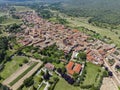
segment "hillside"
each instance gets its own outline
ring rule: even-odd
[[[91,23],[95,23],[98,27],[98,23],[103,23],[113,25],[119,25],[120,23],[120,8],[119,10],[120,4],[120,0],[115,0],[117,1],[111,0],[76,0],[76,2],[73,0],[65,0],[60,2],[62,3],[58,5],[59,4],[55,5],[56,4],[52,5],[56,7],[55,8],[59,9],[60,11],[71,16],[78,17],[92,17],[89,22]]]

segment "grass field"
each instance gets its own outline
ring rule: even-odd
[[[36,62],[34,63],[25,71],[19,76],[8,85],[12,86],[13,85],[19,80],[23,77],[25,76],[23,75],[25,75],[31,70],[39,63]]]
[[[39,90],[44,90],[44,89],[46,85],[46,84],[43,83],[40,88]]]
[[[15,72],[18,68],[19,70],[20,65],[19,67],[19,64],[22,64],[26,58],[26,57],[19,56],[15,56],[11,61],[9,61],[6,63],[4,68],[3,71],[0,72],[0,76],[4,79],[5,79]]]
[[[86,69],[87,71],[86,77],[83,83],[83,85],[90,85],[95,84],[93,85],[98,85],[99,81],[99,77],[97,79],[97,76],[100,76],[102,75],[104,70],[99,66],[93,64],[88,62],[87,65]]]
[[[17,24],[21,24],[23,22],[19,19],[14,19],[11,17],[10,16],[7,20],[3,21],[0,25],[6,25],[4,26],[9,25],[16,23]]]
[[[31,88],[30,86],[29,88],[24,86],[22,89],[23,90],[33,90],[32,86]]]
[[[8,13],[4,12],[1,12],[0,10],[0,17],[6,15]]]
[[[15,7],[17,12],[22,12],[29,11],[33,11],[33,10],[27,7],[21,6],[13,6]]]
[[[61,77],[58,83],[57,83],[54,89],[55,90],[80,90],[80,87],[75,87],[69,84],[62,78]]]
[[[0,17],[6,15],[8,15],[8,11],[6,10],[7,11],[0,10]]]

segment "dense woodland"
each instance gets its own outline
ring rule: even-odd
[[[6,51],[8,48],[8,38],[6,37],[0,37],[0,62],[1,62],[5,59],[6,55]]]

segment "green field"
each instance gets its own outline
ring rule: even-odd
[[[17,24],[21,24],[23,22],[19,19],[14,19],[11,17],[8,18],[1,23],[0,25],[6,25],[4,26],[9,25],[16,23]]]
[[[33,11],[33,10],[27,7],[23,6],[14,6],[14,8],[15,8],[17,12],[22,12],[29,11]]]
[[[57,83],[54,89],[55,90],[80,90],[80,87],[75,87],[69,84],[62,78],[61,77],[58,83]]]
[[[5,62],[5,66],[4,69],[0,72],[0,76],[4,79],[5,79],[15,72],[18,68],[19,70],[20,65],[19,67],[19,64],[23,64],[24,60],[28,58],[21,56],[15,56],[12,60],[7,62],[6,64]]]
[[[15,84],[15,83],[23,77],[31,70],[39,63],[36,62],[34,63],[25,71],[19,76],[14,80],[8,84],[11,86]]]
[[[43,83],[40,88],[39,90],[44,90],[44,89],[46,85],[46,84]]]
[[[4,12],[1,12],[0,10],[0,17],[6,15],[8,13]]]
[[[83,83],[83,85],[90,85],[95,84],[93,85],[98,85],[99,81],[99,78],[103,73],[104,69],[101,68],[101,67],[88,62],[87,65],[86,70],[87,72],[86,77]],[[99,76],[97,79],[97,74]]]

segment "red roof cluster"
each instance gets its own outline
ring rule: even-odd
[[[70,61],[67,65],[66,67],[68,74],[73,75],[75,73],[80,73],[81,69],[82,69],[81,64],[73,63],[75,62]]]

